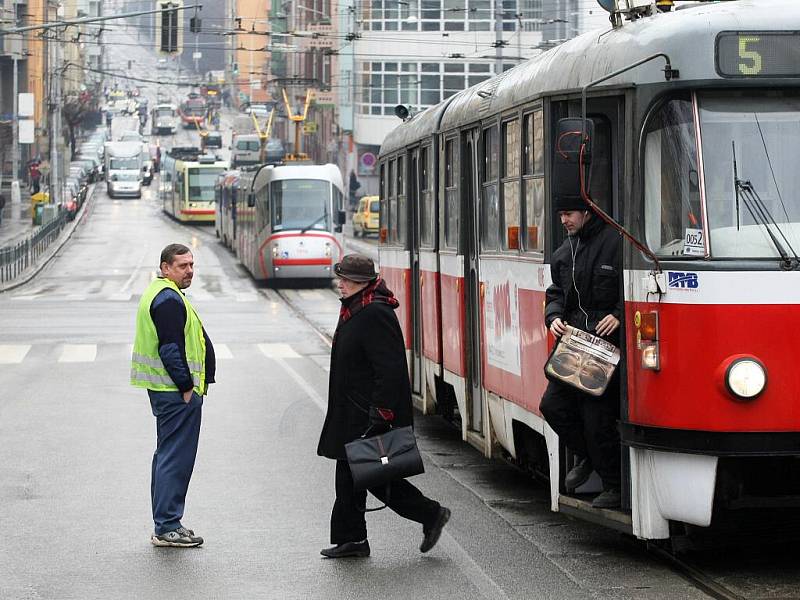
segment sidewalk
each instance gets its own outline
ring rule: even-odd
[[[16,205],[12,204],[10,198],[10,191],[6,195],[6,204],[2,211],[2,220],[0,223],[0,248],[14,245],[22,241],[32,233],[34,229],[31,216],[30,194],[27,188],[23,187],[21,191],[22,198],[20,204]]]

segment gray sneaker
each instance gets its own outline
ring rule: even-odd
[[[194,532],[183,527],[177,529],[160,535],[153,534],[151,538],[151,543],[156,546],[163,547],[196,547],[202,545],[204,541],[202,537],[194,535]]]

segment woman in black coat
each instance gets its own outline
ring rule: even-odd
[[[339,279],[342,307],[332,346],[328,408],[317,451],[319,455],[336,460],[336,498],[331,517],[331,542],[336,546],[320,551],[326,557],[370,556],[365,519],[366,491],[356,491],[345,455],[344,445],[360,437],[370,426],[370,409],[390,409],[394,413],[393,426],[401,427],[413,425],[413,411],[403,335],[395,312],[398,302],[375,271],[373,261],[365,256],[351,253],[334,267]],[[424,537],[420,550],[425,553],[435,545],[451,512],[423,494],[405,479],[391,482],[389,495],[384,487],[368,490],[399,515],[422,524]]]

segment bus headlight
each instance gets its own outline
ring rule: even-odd
[[[739,399],[746,400],[754,399],[764,391],[767,381],[767,375],[764,366],[756,359],[751,357],[735,359],[728,367],[726,371],[725,378],[726,386],[729,392]]]

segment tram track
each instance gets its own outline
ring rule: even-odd
[[[683,577],[704,593],[717,600],[747,600],[745,596],[739,594],[689,562],[679,557],[677,553],[663,548],[656,544],[648,542],[646,548],[648,553]]]

